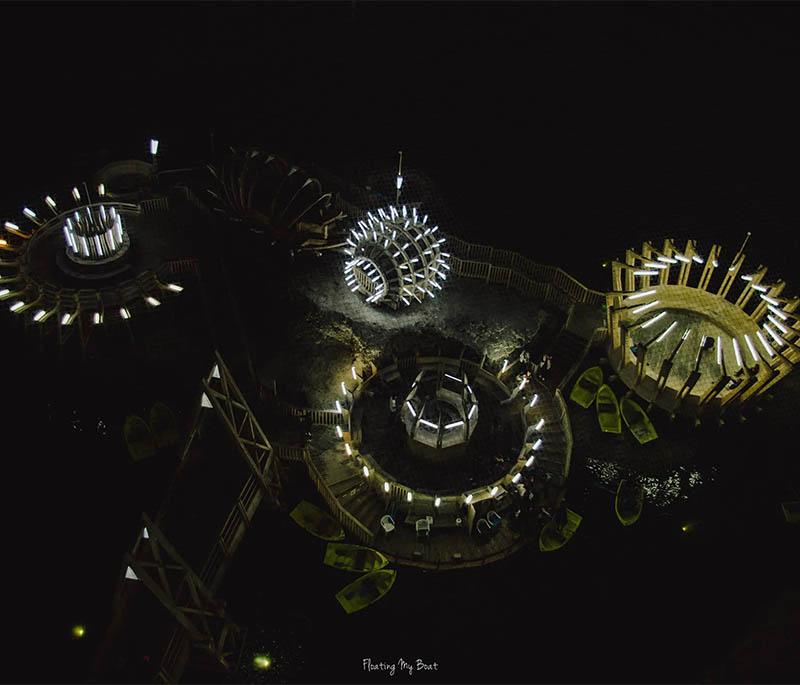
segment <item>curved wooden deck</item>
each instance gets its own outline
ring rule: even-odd
[[[568,419],[562,398],[537,383],[533,389],[538,397],[534,407],[519,398],[509,408],[509,415],[520,420],[518,455],[510,462],[511,466],[501,477],[469,489],[474,492],[482,488],[486,492],[476,496],[474,504],[466,505],[462,493],[428,491],[397,482],[373,456],[359,452],[362,440],[358,403],[367,402],[366,383],[355,392],[355,404],[344,439],[339,439],[326,416],[322,418],[304,458],[311,478],[323,498],[350,536],[377,549],[396,563],[434,570],[441,570],[480,566],[508,557],[537,536],[530,530],[524,536],[515,519],[517,508],[511,480],[514,474],[524,469],[531,445],[524,442],[527,427],[540,425],[535,435],[543,440],[536,452],[536,469],[563,480],[568,472],[572,444]],[[494,391],[496,402],[510,392],[499,376],[475,365],[468,372],[473,383]],[[480,536],[473,529],[474,522],[486,513],[476,514],[475,507],[501,509],[502,522],[490,535]],[[399,368],[396,362],[379,370],[372,380],[377,383],[403,384]],[[436,357],[418,357],[413,370],[428,365],[459,365],[459,360]],[[427,516],[434,518],[430,535],[417,535],[415,522]],[[386,534],[379,523],[385,513],[392,513],[395,529]],[[552,506],[555,496],[548,489],[534,507]],[[496,484],[506,493],[498,500],[490,497],[489,488]],[[440,506],[434,506],[435,496],[441,496]],[[346,444],[350,445],[351,454],[347,455]],[[387,493],[384,482],[391,484]],[[364,465],[370,475],[364,476]],[[410,491],[413,500],[406,500]]]

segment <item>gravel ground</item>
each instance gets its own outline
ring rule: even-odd
[[[444,341],[455,341],[469,346],[479,355],[486,353],[490,361],[500,361],[534,339],[544,326],[549,330],[560,325],[563,315],[542,308],[539,303],[504,288],[469,279],[451,277],[438,297],[400,311],[383,310],[369,306],[347,288],[342,273],[341,258],[337,255],[327,255],[300,265],[288,290],[297,294],[299,316],[290,326],[287,338],[296,342],[282,368],[262,369],[262,376],[284,378],[284,383],[301,383],[308,406],[327,407],[333,402],[339,381],[349,377],[349,368],[354,360],[373,361],[385,350],[409,348],[416,344]],[[302,366],[302,373],[290,380],[290,368]]]

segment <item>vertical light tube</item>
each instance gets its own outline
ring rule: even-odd
[[[735,356],[738,367],[742,367],[742,360],[740,348],[737,340],[734,336],[732,339]]]

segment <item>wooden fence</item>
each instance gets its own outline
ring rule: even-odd
[[[368,543],[374,538],[373,533],[367,528],[341,504],[332,492],[318,471],[309,452],[305,450],[304,459],[309,476],[320,494],[330,509],[348,532],[361,542]]]
[[[453,236],[447,236],[447,243],[451,256],[452,271],[460,277],[480,279],[488,283],[500,284],[536,298],[552,303],[561,308],[567,308],[574,303],[601,304],[605,303],[605,295],[598,291],[590,289],[558,267],[539,264],[513,251],[496,249],[491,246],[472,244]]]

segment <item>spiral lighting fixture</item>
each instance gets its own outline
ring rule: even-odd
[[[395,309],[402,303],[408,307],[415,301],[421,303],[426,297],[434,299],[441,290],[450,267],[445,259],[451,255],[441,249],[447,239],[439,233],[439,226],[428,226],[428,215],[419,218],[416,207],[409,210],[404,204],[399,210],[391,204],[387,210],[378,208],[375,216],[371,211],[351,229],[347,239],[348,247],[344,251],[348,258],[344,265],[345,280],[351,291],[364,296],[366,302],[376,306],[385,305]]]

